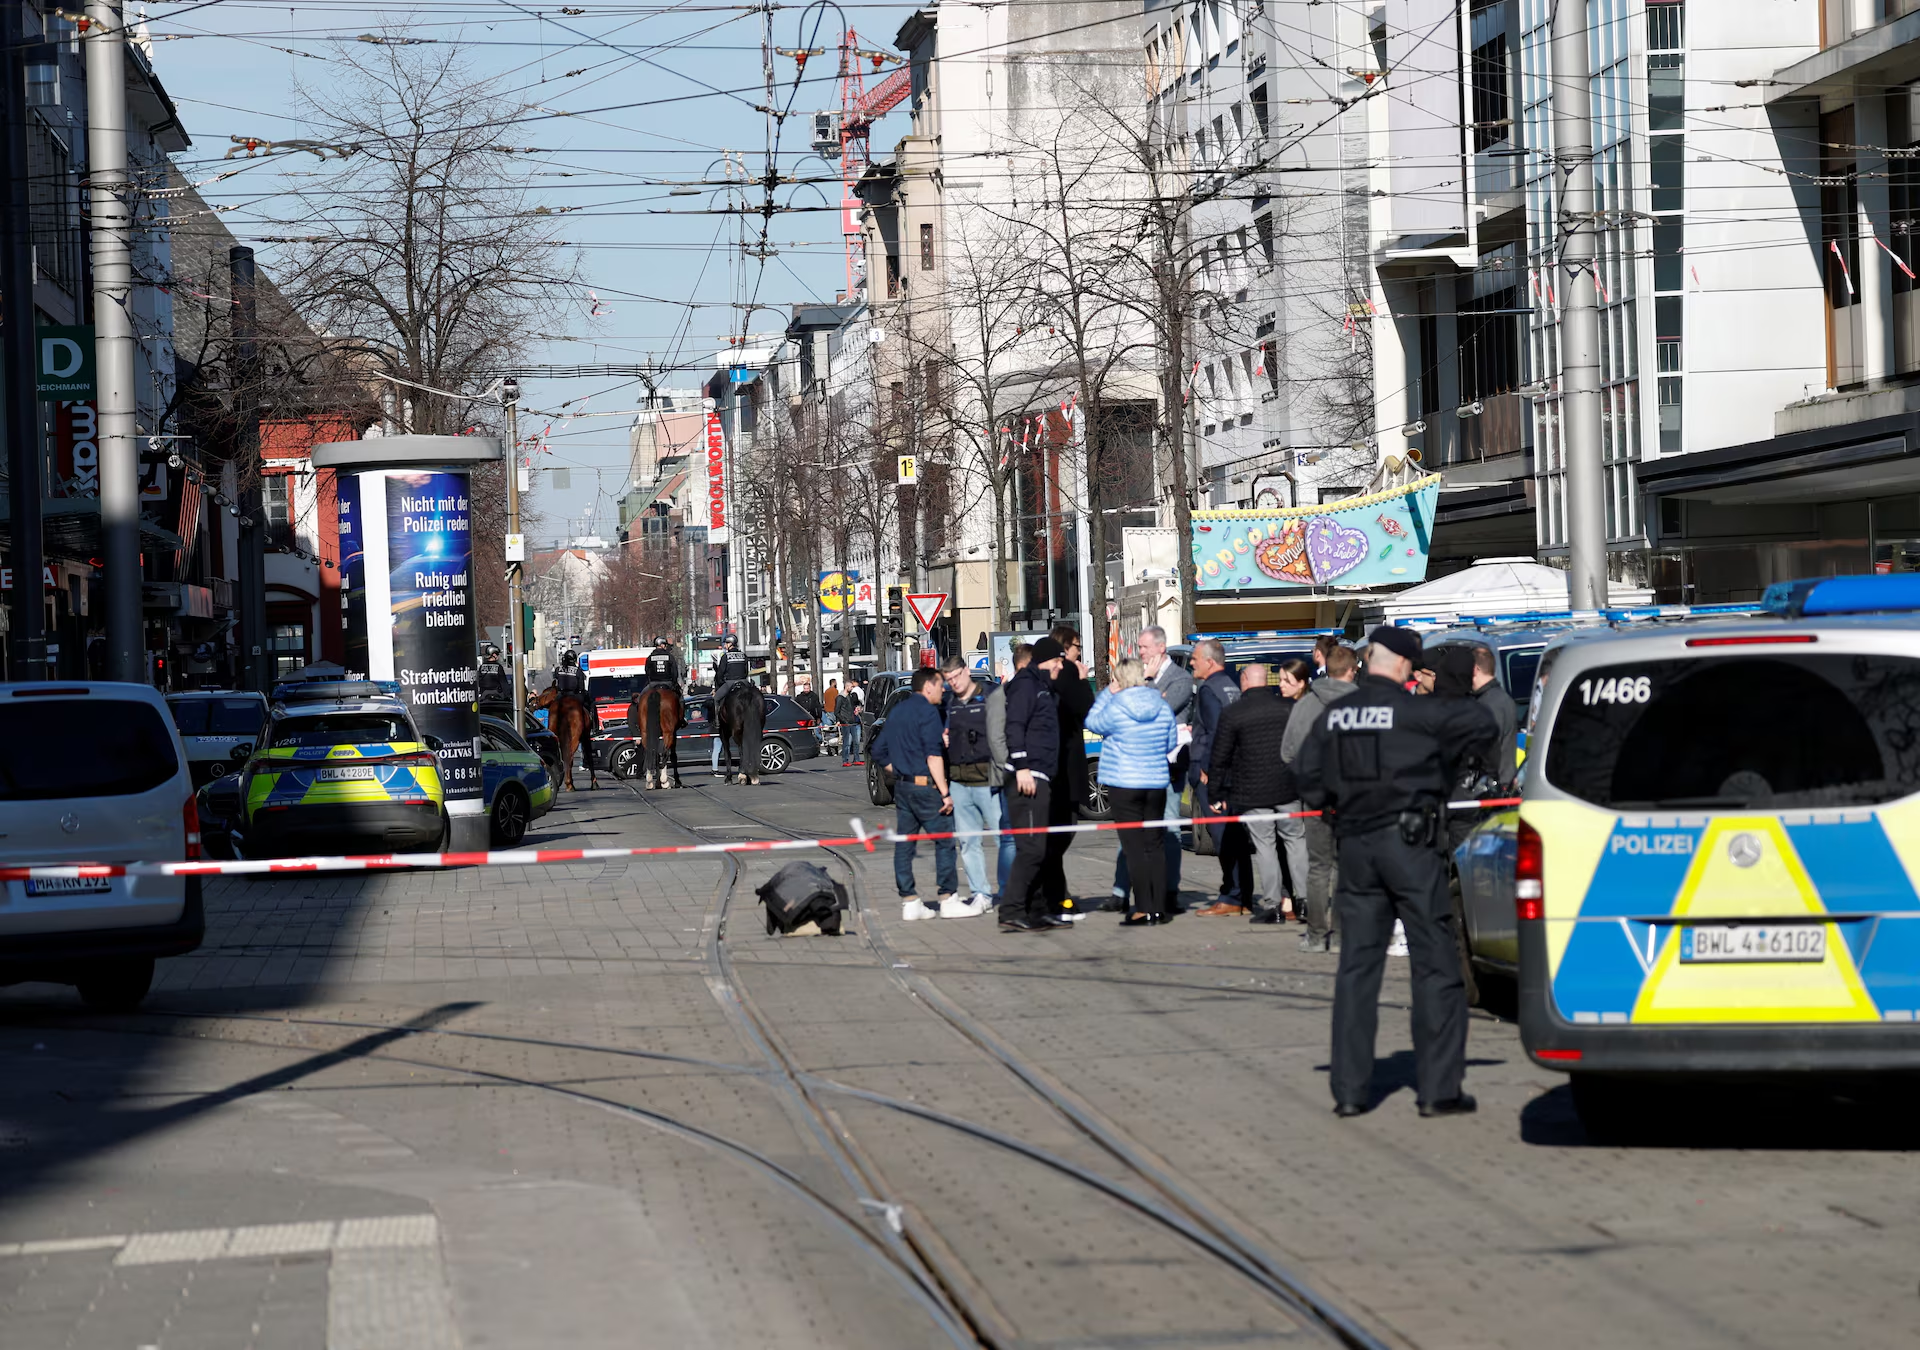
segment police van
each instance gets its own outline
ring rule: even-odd
[[[1538,1064],[1572,1073],[1575,1105],[1588,1124],[1612,1130],[1647,1077],[1877,1072],[1920,1069],[1920,576],[1882,576],[1784,584],[1769,591],[1764,617],[1566,635],[1547,652],[1532,694],[1533,743],[1514,840],[1513,900],[1518,930],[1518,1010],[1523,1046]]]

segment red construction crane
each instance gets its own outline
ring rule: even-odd
[[[869,90],[865,84],[868,72],[862,65],[869,62],[875,75],[888,63],[900,63],[900,58],[889,53],[859,47],[856,34],[849,28],[841,45],[839,77],[842,103],[837,128],[816,124],[815,145],[824,154],[836,139],[843,180],[842,221],[846,252],[847,296],[850,301],[856,290],[856,256],[864,253],[857,217],[860,204],[854,189],[870,163],[869,136],[873,122],[908,98],[912,85],[910,67],[901,64]]]

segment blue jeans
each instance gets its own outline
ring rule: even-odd
[[[862,732],[864,728],[857,717],[842,724],[842,748],[843,764],[852,762],[860,758]]]
[[[993,790],[998,799],[998,827],[1003,831],[998,841],[997,875],[1000,880],[992,895],[997,903],[1000,899],[1005,882],[1012,868],[1015,854],[1015,838],[1007,832],[1012,827],[1008,804],[1009,794],[1014,790],[1010,781],[1007,786]]]
[[[897,781],[895,788],[896,830],[900,834],[947,832],[951,827],[951,818],[943,814],[941,794],[935,787]],[[949,838],[933,841],[938,895],[953,895],[958,889],[955,842]],[[894,867],[898,894],[903,898],[915,896],[917,892],[913,868],[917,847],[917,841],[902,839],[894,845]]]
[[[953,819],[954,829],[961,831],[983,830],[997,827],[1000,805],[995,800],[994,790],[989,785],[954,782],[950,786],[954,808]],[[991,882],[985,867],[982,837],[958,840],[960,858],[972,893],[992,894],[996,888]],[[999,868],[999,875],[1004,876],[1006,868]]]
[[[1169,909],[1177,910],[1182,866],[1180,830],[1176,827],[1167,829],[1163,836],[1163,848],[1166,861],[1167,881],[1165,892]],[[1132,891],[1131,878],[1125,850],[1119,852],[1116,862],[1113,890],[1114,896],[1124,898]],[[1180,790],[1169,786],[1166,797],[1165,818],[1176,818],[1180,816]]]

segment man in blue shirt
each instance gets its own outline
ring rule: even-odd
[[[944,752],[945,727],[940,705],[945,691],[939,671],[923,667],[914,673],[911,694],[892,709],[872,747],[871,758],[892,771],[895,777],[896,832],[903,837],[895,843],[894,864],[897,888],[903,904],[903,921],[939,917],[939,907],[926,905],[917,896],[913,867],[917,846],[910,834],[950,832],[952,806],[945,775]],[[955,843],[950,837],[934,841],[937,890],[941,904],[959,901]]]

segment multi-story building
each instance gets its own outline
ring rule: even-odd
[[[1678,450],[1638,469],[1646,527],[1663,592],[1688,601],[1747,597],[1774,580],[1838,573],[1920,569],[1920,319],[1914,274],[1920,270],[1920,13],[1912,3],[1825,3],[1763,8],[1692,1],[1672,8],[1663,30],[1667,85],[1649,92],[1654,115],[1671,125],[1675,106],[1686,110],[1661,182],[1686,231],[1655,251],[1652,267],[1665,269],[1660,369],[1662,429]],[[1755,164],[1773,172],[1747,184]]]
[[[1360,103],[1374,62],[1366,14],[1354,7],[1281,0],[1175,2],[1146,5],[1146,91],[1155,155],[1186,192],[1177,206],[1155,199],[1148,209],[1178,211],[1178,253],[1160,263],[1175,270],[1187,312],[1185,339],[1190,353],[1184,420],[1204,504],[1215,508],[1310,505],[1363,491],[1374,472],[1370,279],[1362,250],[1367,228],[1367,109]]]

